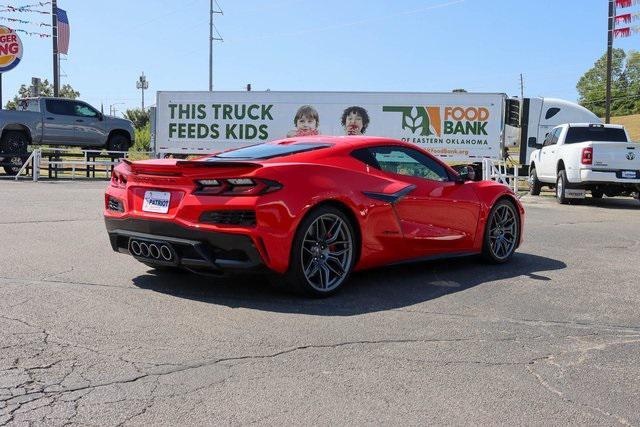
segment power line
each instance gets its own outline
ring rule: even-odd
[[[636,95],[630,95],[615,97],[611,97],[608,99],[613,100],[622,99],[626,99],[630,98],[631,99],[640,98],[640,94]],[[604,98],[604,99],[588,101],[579,101],[580,104],[587,104],[602,103],[606,102],[607,98]]]

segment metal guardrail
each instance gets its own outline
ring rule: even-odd
[[[37,148],[30,153],[28,158],[24,158],[24,153],[6,153],[0,154],[3,158],[20,157],[26,160],[16,175],[8,175],[0,176],[0,179],[12,179],[17,180],[31,178],[35,183],[39,180],[43,170],[47,170],[48,179],[60,179],[60,174],[71,173],[70,179],[78,178],[77,172],[82,172],[85,178],[98,178],[95,173],[105,173],[105,179],[109,179],[114,167],[119,163],[121,159],[129,157],[130,153],[125,151],[81,150],[54,148],[49,149]],[[0,162],[0,166],[8,165],[16,165],[8,161]],[[153,154],[149,152],[136,152],[136,154]]]
[[[482,180],[492,180],[503,184],[513,189],[516,194],[518,191],[518,182],[520,178],[518,171],[519,169],[518,165],[513,165],[513,174],[509,173],[509,168],[504,160],[496,160],[485,158],[482,162]]]

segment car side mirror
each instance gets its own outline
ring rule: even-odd
[[[537,143],[537,139],[535,137],[531,137],[529,138],[528,139],[528,147],[534,148],[538,149],[542,147],[542,144],[539,144]]]
[[[98,112],[97,117],[97,118],[99,121],[103,121],[104,120],[104,116],[103,113]]]

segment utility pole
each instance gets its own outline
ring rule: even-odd
[[[220,14],[222,15],[223,13],[216,1],[216,5],[219,9],[214,11],[213,6],[214,0],[210,0],[210,20],[209,24],[210,28],[209,41],[209,92],[213,91],[213,41],[223,41],[216,29],[216,34],[219,36],[214,38],[214,27],[213,19],[214,13]]]
[[[613,36],[613,32],[615,11],[614,0],[609,0],[608,15],[607,61],[606,82],[605,111],[605,123],[610,123],[610,106],[611,90],[612,68],[612,58]]]
[[[57,0],[51,0],[52,30],[53,56],[53,81],[54,97],[59,97],[59,63],[58,40],[58,34],[57,11]]]
[[[525,99],[524,98],[524,86],[523,75],[524,74],[520,73],[520,86],[521,100]]]
[[[141,90],[141,107],[144,112],[144,89],[148,89],[149,85],[145,75],[144,76],[144,72],[143,71],[141,75],[139,78],[136,83],[136,88]]]

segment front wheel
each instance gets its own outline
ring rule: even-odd
[[[330,206],[323,206],[312,211],[300,224],[296,232],[293,244],[289,269],[285,275],[286,281],[294,291],[316,297],[324,297],[335,293],[347,280],[355,262],[356,248],[356,242],[354,230],[350,220],[342,211]]]
[[[537,196],[540,194],[541,190],[542,184],[538,179],[537,175],[536,168],[532,166],[530,169],[529,177],[530,193],[532,195]]]
[[[502,199],[495,204],[491,210],[486,224],[485,229],[482,256],[488,261],[492,263],[503,263],[509,260],[513,255],[520,239],[520,222],[516,207],[513,202],[506,199]]]
[[[4,157],[3,161],[7,163],[4,167],[5,172],[10,175],[17,175],[20,170],[29,156],[27,151],[28,141],[27,135],[25,133],[18,131],[7,131],[0,142],[0,152],[5,153],[12,154],[12,156]]]

